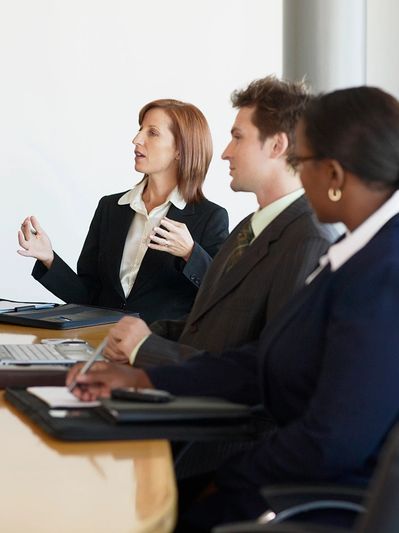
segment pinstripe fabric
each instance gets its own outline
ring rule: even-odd
[[[252,216],[245,218],[228,238],[212,263],[202,284],[190,313],[183,321],[159,321],[151,325],[153,333],[140,348],[134,366],[147,367],[179,363],[205,349],[215,354],[258,338],[259,334],[266,322],[273,318],[294,293],[303,286],[306,278],[317,266],[319,258],[337,237],[337,232],[332,227],[319,224],[309,206],[306,198],[302,196],[282,212],[253,242],[246,252],[229,272],[225,272],[226,263],[235,246],[237,235]]]

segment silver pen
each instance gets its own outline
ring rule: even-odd
[[[77,384],[77,380],[79,376],[86,374],[94,363],[97,357],[101,354],[107,343],[107,337],[105,337],[101,343],[100,343],[96,349],[90,356],[78,373],[75,378],[68,387],[68,389],[71,393]]]

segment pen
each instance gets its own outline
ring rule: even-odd
[[[23,306],[15,307],[14,310],[15,312],[31,310],[35,310],[36,309],[35,305],[27,305]]]
[[[86,374],[94,363],[98,355],[100,355],[104,348],[105,348],[107,341],[107,337],[105,337],[88,359],[85,364],[84,364],[75,378],[70,384],[68,387],[68,389],[71,393],[77,384],[77,380],[79,376]]]

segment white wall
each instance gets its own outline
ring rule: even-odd
[[[399,98],[399,35],[398,31],[399,11],[399,2],[396,0],[367,0],[367,84],[378,86],[389,92]]]
[[[203,0],[199,2],[183,0],[0,0],[1,97],[0,102],[0,175],[2,187],[0,298],[54,300],[53,296],[29,276],[33,261],[17,255],[16,232],[25,215],[34,213],[50,235],[55,249],[74,267],[98,199],[103,195],[128,189],[140,177],[134,172],[131,140],[137,129],[137,114],[142,105],[155,98],[170,97],[189,101],[201,108],[209,120],[214,140],[214,157],[204,190],[210,199],[228,207],[232,226],[256,206],[253,195],[232,193],[229,188],[228,164],[219,159],[228,137],[234,115],[229,98],[231,91],[269,73],[281,74],[282,53],[281,0]]]
[[[51,236],[55,249],[74,267],[98,199],[103,195],[128,189],[139,177],[134,173],[131,140],[137,128],[137,113],[142,105],[153,98],[170,97],[191,101],[202,109],[208,118],[213,133],[215,154],[205,189],[209,198],[228,207],[232,226],[256,206],[253,196],[230,192],[227,164],[218,159],[227,141],[234,114],[229,101],[231,91],[269,73],[282,74],[282,0],[145,0],[0,0],[0,176],[2,193],[0,235],[2,250],[0,269],[0,298],[55,300],[52,296],[29,276],[33,261],[17,256],[16,232],[25,214],[36,214]],[[398,0],[367,0],[367,82],[380,86],[399,97],[399,35],[396,29],[399,12]]]

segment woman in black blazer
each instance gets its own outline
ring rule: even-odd
[[[211,261],[228,234],[228,216],[225,209],[204,198],[202,187],[212,155],[212,141],[208,125],[202,113],[193,105],[174,100],[163,99],[151,102],[142,108],[139,115],[139,130],[133,141],[135,148],[135,169],[144,174],[144,179],[130,191],[103,197],[100,201],[90,226],[77,266],[77,274],[54,252],[50,241],[35,217],[26,217],[18,234],[21,255],[37,258],[32,274],[43,285],[61,299],[69,303],[88,304],[116,308],[139,313],[142,318],[148,322],[164,318],[178,318],[189,312],[201,281]]]

